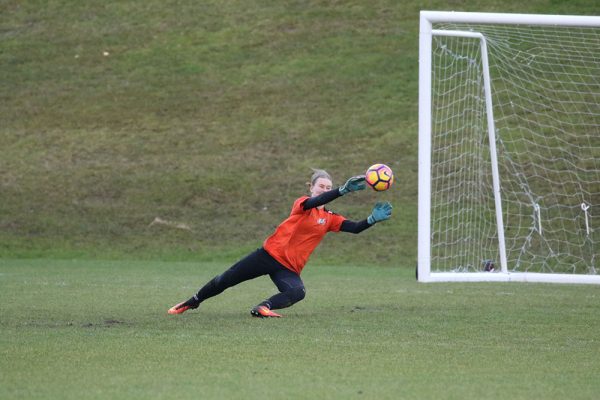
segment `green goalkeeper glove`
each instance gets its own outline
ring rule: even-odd
[[[392,205],[388,202],[383,203],[379,202],[375,204],[371,214],[367,219],[367,222],[372,225],[378,222],[386,220],[390,218],[392,213]]]
[[[348,179],[345,184],[338,188],[340,195],[344,195],[350,192],[362,190],[366,188],[365,178],[364,174],[359,176],[355,176]]]

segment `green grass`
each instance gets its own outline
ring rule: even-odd
[[[364,194],[336,202],[334,209],[352,219],[365,218],[376,200],[389,200],[396,206],[396,216],[379,234],[360,237],[365,247],[377,251],[357,253],[355,239],[341,238],[324,242],[323,261],[341,260],[348,263],[413,266],[416,257],[418,12],[421,8],[436,10],[524,12],[598,15],[598,6],[588,1],[453,1],[450,5],[445,1],[280,1],[105,1],[96,4],[69,0],[35,1],[0,1],[0,228],[0,257],[64,257],[206,260],[228,251],[243,252],[256,246],[289,211],[290,203],[302,193],[312,167],[329,169],[338,183],[377,162],[386,162],[396,171],[396,187],[386,194]],[[149,225],[157,217],[189,225],[191,232]]]
[[[588,286],[528,284],[418,284],[406,270],[380,267],[343,267],[312,265],[304,274],[308,298],[283,312],[283,319],[260,320],[249,317],[249,308],[276,290],[267,277],[242,284],[209,301],[198,310],[178,316],[167,316],[166,308],[190,295],[203,283],[228,266],[221,263],[186,263],[91,261],[7,260],[0,262],[0,358],[0,398],[107,398],[140,399],[145,398],[262,399],[266,398],[331,399],[532,399],[593,399],[600,390],[597,376],[600,365],[600,317],[597,311],[598,289]]]

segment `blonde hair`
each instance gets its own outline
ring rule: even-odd
[[[310,189],[310,186],[314,185],[316,181],[320,178],[325,178],[333,182],[332,178],[328,172],[322,169],[316,169],[312,168],[313,174],[311,175],[310,182],[307,182],[307,185]]]

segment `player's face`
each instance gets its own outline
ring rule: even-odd
[[[310,192],[312,197],[317,196],[323,193],[332,189],[332,181],[326,178],[318,178],[310,188]]]

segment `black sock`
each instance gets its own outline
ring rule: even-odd
[[[188,306],[193,309],[198,308],[200,302],[195,294],[194,296],[189,299],[185,302],[184,301],[183,306]]]
[[[285,308],[289,307],[305,298],[305,287],[296,287],[291,289],[284,292],[281,292],[271,297],[264,302],[269,304],[269,308],[273,310]]]
[[[208,282],[196,293],[195,298],[198,304],[209,298],[213,297],[223,292],[227,288],[230,286],[226,285],[221,275],[215,277]]]
[[[266,300],[257,305],[257,307],[264,306],[268,308],[269,309],[271,309],[272,305],[270,301],[268,300]]]

